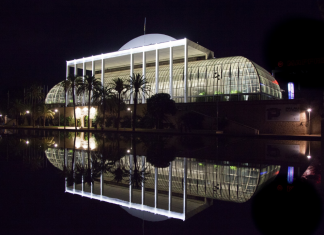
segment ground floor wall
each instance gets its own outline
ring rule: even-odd
[[[183,114],[190,112],[195,112],[204,117],[203,125],[203,129],[208,130],[222,130],[226,133],[240,133],[279,134],[321,134],[321,101],[317,100],[310,102],[303,100],[262,100],[264,101],[218,102],[184,103],[176,103],[177,113],[175,116],[168,116],[169,121],[175,128],[180,130],[180,121]],[[133,105],[127,104],[125,108],[120,115],[121,118],[126,117],[130,118],[134,109]],[[137,104],[137,116],[145,116],[146,104]],[[66,116],[74,117],[73,111],[73,107],[66,107]],[[63,115],[65,108],[59,108],[60,114]],[[113,115],[107,112],[106,116]],[[84,127],[84,120],[81,125]],[[311,108],[310,112],[306,111]],[[78,107],[82,109],[86,107]]]
[[[232,121],[236,124],[259,130],[260,134],[321,134],[321,102],[319,101],[306,102],[305,100],[265,100],[263,101],[235,102],[198,103],[176,104],[179,111],[177,115],[181,115],[181,113],[192,111],[206,115],[204,128],[207,129],[217,126],[216,117],[218,116],[219,121],[227,120],[229,126]],[[311,108],[310,112],[306,111]]]

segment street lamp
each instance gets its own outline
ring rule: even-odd
[[[311,109],[309,108],[308,107],[307,111],[309,114],[309,136],[310,134],[311,130],[310,127],[311,129],[310,123],[311,125],[310,120],[310,115]]]
[[[58,112],[59,113],[58,120],[58,126],[60,126],[60,111],[57,109],[55,109],[56,114]]]
[[[129,108],[126,109],[129,111],[130,111],[131,121],[131,129],[132,127],[132,110]]]
[[[26,113],[29,114],[29,110],[27,110]]]

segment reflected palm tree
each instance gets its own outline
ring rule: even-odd
[[[137,164],[136,138],[133,134],[132,138],[133,148],[133,153],[134,165],[132,168],[132,160],[130,157],[130,162],[128,171],[129,176],[128,180],[126,180],[133,188],[140,189],[147,178],[146,177],[149,173],[146,172],[146,166],[145,168],[141,167]]]

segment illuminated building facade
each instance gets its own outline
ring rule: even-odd
[[[137,156],[136,158],[131,154],[127,154],[118,161],[115,161],[111,169],[123,168],[129,171],[129,174],[125,174],[120,182],[116,181],[115,175],[110,170],[106,173],[97,169],[101,160],[101,153],[96,151],[76,150],[75,157],[74,166],[72,166],[73,151],[54,148],[46,150],[47,158],[53,165],[63,171],[63,161],[69,170],[81,165],[87,168],[89,161],[88,152],[91,157],[90,163],[91,171],[96,177],[90,185],[83,180],[76,180],[71,184],[65,183],[65,192],[74,194],[122,206],[128,208],[152,213],[167,217],[185,220],[205,209],[212,205],[212,199],[229,201],[239,203],[243,203],[249,200],[262,184],[274,178],[280,170],[280,166],[242,163],[233,165],[229,162],[217,162],[210,160],[202,160],[191,158],[177,158],[167,167],[159,168],[146,161],[146,156]],[[138,182],[139,187],[135,187],[129,175],[134,174],[135,168],[138,168],[138,174],[145,175],[146,180]]]
[[[83,75],[89,74],[94,75],[101,81],[104,86],[108,86],[114,78],[122,78],[126,80],[134,73],[138,73],[144,76],[148,82],[150,87],[150,92],[149,96],[159,93],[168,93],[177,103],[203,102],[224,101],[238,101],[278,99],[282,98],[281,91],[279,85],[273,76],[263,68],[246,58],[240,56],[221,58],[214,58],[214,53],[200,45],[185,38],[178,40],[169,36],[158,34],[148,34],[136,38],[128,42],[119,51],[99,55],[72,60],[66,62],[66,76],[73,72],[76,75]],[[63,88],[56,85],[49,92],[46,98],[46,103],[51,104],[64,103],[66,99]],[[88,103],[87,96],[81,95],[77,97],[77,105],[84,105]],[[132,103],[132,98],[129,91],[125,97],[125,101]],[[146,97],[139,97],[139,103],[145,103]],[[71,96],[67,98],[67,104],[73,103]]]

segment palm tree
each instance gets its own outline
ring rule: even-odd
[[[8,111],[11,113],[15,116],[16,120],[16,124],[18,127],[18,115],[20,118],[20,113],[21,113],[24,107],[24,105],[20,99],[15,99],[15,100],[12,105],[11,109]]]
[[[71,86],[71,82],[68,80],[64,80],[62,81],[58,84],[62,87],[63,87],[65,93],[65,97],[67,100],[66,96],[67,98],[68,90],[69,90]],[[66,103],[68,102],[65,102],[64,107],[64,131],[66,128]]]
[[[77,129],[77,123],[75,107],[75,93],[77,92],[75,92],[78,88],[79,84],[83,83],[82,82],[82,78],[76,75],[70,74],[67,78],[68,81],[70,81],[70,87],[72,94],[73,99],[74,113],[75,129]]]
[[[33,127],[35,127],[35,123],[36,109],[36,104],[41,100],[44,98],[44,93],[42,91],[43,88],[34,84],[28,90],[27,94],[31,100],[32,109],[33,109],[32,113]]]
[[[78,88],[77,93],[80,94],[85,93],[83,92],[88,92],[88,129],[90,129],[90,111],[91,91],[92,91],[101,86],[101,81],[93,76],[85,75],[84,77],[84,81],[80,80],[79,80],[78,84]]]
[[[109,100],[112,96],[112,94],[109,88],[107,87],[101,86],[95,88],[93,94],[93,98],[94,102],[98,104],[98,109],[102,111],[103,117],[103,126],[105,126],[105,115],[106,109],[108,104],[109,106]]]
[[[137,104],[138,99],[138,95],[142,94],[143,96],[148,94],[150,90],[150,86],[146,79],[138,73],[139,74],[133,74],[133,76],[130,76],[130,80],[129,82],[130,86],[131,94],[134,94],[133,99],[134,103],[133,122],[133,131],[135,131],[136,116]]]
[[[55,114],[49,107],[49,106],[45,104],[41,104],[38,108],[38,112],[37,112],[39,116],[43,117],[43,127],[45,127],[45,122],[46,118],[48,118],[53,119]]]
[[[117,132],[119,129],[120,115],[121,97],[122,93],[125,94],[127,90],[128,91],[130,86],[127,84],[126,84],[125,80],[124,80],[120,78],[115,78],[117,79],[113,79],[112,84],[111,82],[108,86],[112,89],[110,90],[117,92],[118,96],[118,109],[117,126]]]

